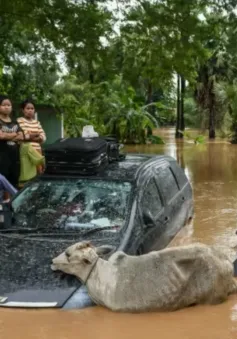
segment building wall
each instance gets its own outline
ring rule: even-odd
[[[38,116],[38,120],[40,121],[43,128],[46,134],[47,138],[47,139],[45,144],[49,144],[52,143],[61,137],[61,120],[56,114],[50,113],[47,114],[47,113],[39,109],[37,110]]]

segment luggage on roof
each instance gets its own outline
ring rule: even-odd
[[[107,151],[109,162],[117,161],[122,160],[120,159],[124,157],[120,154],[120,149],[121,145],[120,144],[115,137],[112,137],[108,136],[106,137],[102,137],[107,143]]]
[[[100,137],[86,138],[80,137],[78,138],[66,138],[58,140],[54,143],[46,147],[45,151],[46,165],[46,173],[55,173],[81,174],[90,175],[95,174],[103,170],[107,166],[109,162],[119,161],[121,157],[119,153],[120,146],[116,139],[111,137]]]

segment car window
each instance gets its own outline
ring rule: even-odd
[[[165,197],[166,201],[169,201],[178,193],[179,189],[176,180],[172,171],[170,167],[160,167],[158,173],[157,180],[158,178],[158,185],[160,188],[163,196]]]
[[[115,226],[118,230],[123,226],[128,211],[129,201],[131,190],[131,183],[127,182],[108,181],[83,179],[74,179],[70,180],[54,180],[52,181],[44,180],[32,183],[27,187],[13,200],[12,205],[14,211],[16,223],[21,226],[34,227],[41,227],[46,225],[50,228],[75,229],[83,227],[90,227],[93,225],[100,227]]]
[[[156,184],[154,179],[151,179],[145,188],[143,194],[142,203],[142,207],[143,211],[149,211],[153,217],[156,217],[157,215],[160,211],[162,207],[162,203]]]
[[[179,166],[176,162],[172,162],[171,165],[172,170],[178,182],[179,187],[180,189],[182,188],[187,184],[188,180],[185,173],[184,169]]]

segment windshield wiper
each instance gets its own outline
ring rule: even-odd
[[[27,233],[34,231],[38,230],[36,229],[38,228],[5,228],[7,229],[2,228],[1,230],[0,228],[0,234],[3,233],[1,234],[10,233],[18,233],[22,234]]]
[[[9,228],[3,229],[5,228],[0,229],[0,234],[8,234],[15,233],[24,234],[28,234],[34,232],[45,230],[48,230],[52,232],[53,229],[48,227],[41,227],[31,228],[21,227],[17,228],[18,227],[14,228]],[[56,227],[55,230],[57,230]]]
[[[24,235],[25,234],[31,236],[43,236],[66,235],[64,236],[74,235],[78,234],[83,236],[89,234],[94,233],[105,230],[116,230],[118,229],[114,226],[108,226],[104,227],[92,227],[88,230],[84,231],[85,228],[81,227],[76,229],[76,228],[69,230],[62,229],[58,228],[51,228],[51,229],[47,227],[29,228],[16,228],[0,229],[0,234],[9,234],[16,233]],[[37,233],[37,231],[41,231],[43,230],[47,230],[50,232],[41,233]],[[94,223],[90,225],[94,226]]]
[[[83,236],[91,234],[102,231],[107,230],[113,230],[117,231],[119,228],[115,226],[108,226],[104,227],[96,227],[88,230],[82,233]]]

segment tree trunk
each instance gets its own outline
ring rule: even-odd
[[[147,104],[150,104],[152,102],[152,98],[153,90],[151,82],[149,80],[148,84],[147,93]]]
[[[230,115],[232,119],[231,131],[232,131],[231,143],[233,144],[237,144],[237,121],[233,114],[233,110],[230,104],[228,106],[228,110]]]
[[[180,133],[181,127],[181,95],[180,91],[181,87],[181,79],[180,75],[177,75],[177,112],[176,129],[176,133],[175,137],[177,138],[181,138],[184,136]]]
[[[180,130],[183,131],[185,130],[185,126],[184,113],[184,102],[186,86],[186,82],[183,76],[181,78],[181,103],[180,120]],[[182,136],[183,138],[183,133]]]
[[[149,80],[148,84],[147,97],[147,104],[153,103],[152,102],[152,100],[153,90],[151,82]],[[148,126],[147,129],[147,137],[152,136],[152,128]],[[152,115],[152,107],[149,107],[148,109]]]
[[[215,131],[216,118],[215,105],[215,95],[213,91],[214,84],[212,80],[209,86],[209,138],[211,139],[215,139],[216,134]]]
[[[236,121],[232,123],[232,129],[233,133],[231,139],[231,143],[233,144],[237,144],[237,121]]]
[[[89,76],[89,80],[91,84],[94,84],[94,72],[92,66],[90,67]]]
[[[210,109],[209,124],[209,138],[211,139],[215,139],[215,115],[214,108],[212,108]]]

